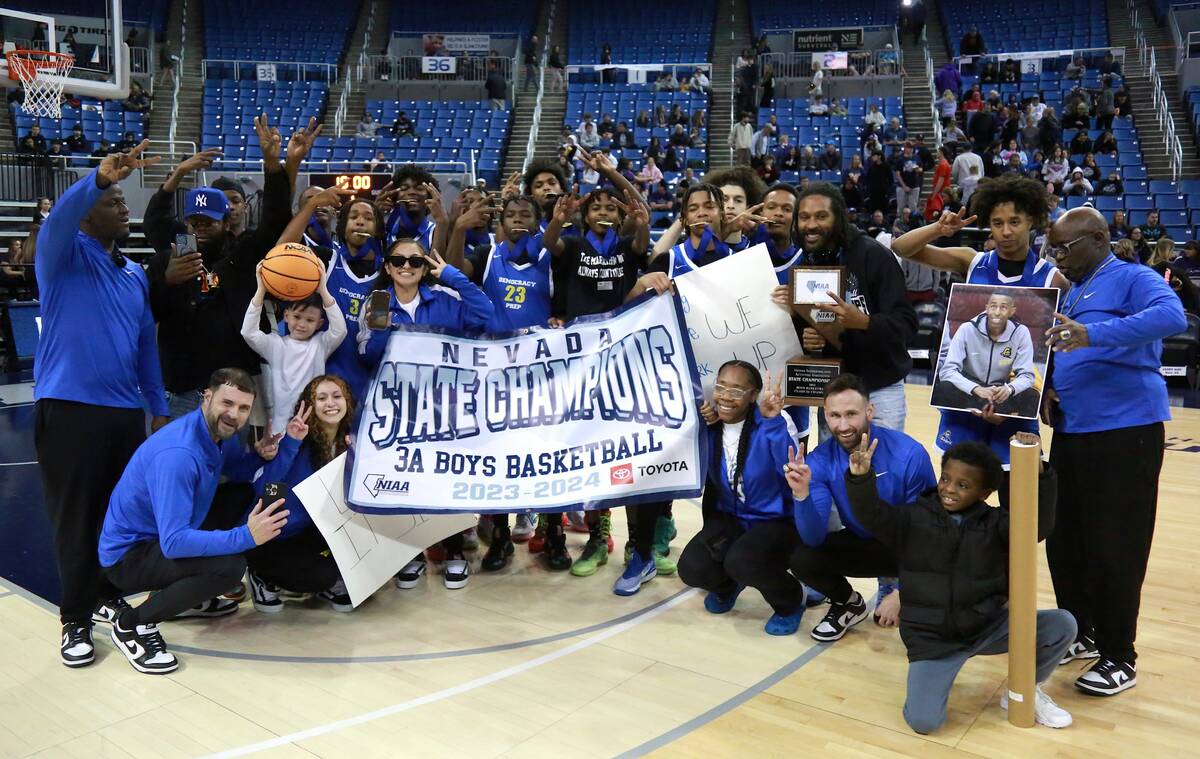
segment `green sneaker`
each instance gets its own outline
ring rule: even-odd
[[[605,510],[599,513],[598,522],[599,532],[605,543],[607,553],[612,553],[614,546],[612,535],[612,524],[611,511]]]
[[[570,569],[571,574],[578,577],[586,577],[595,574],[601,566],[607,565],[608,559],[608,552],[607,547],[603,539],[590,539],[585,545],[582,553],[579,558],[575,560]]]
[[[623,553],[624,563],[626,566],[629,563],[633,552],[633,540],[627,540],[624,545]]]
[[[677,535],[677,530],[673,518],[665,516],[659,516],[656,522],[652,550],[655,556],[667,556],[670,552],[670,541],[674,539]],[[663,572],[660,565],[659,572],[661,575]]]
[[[653,552],[653,557],[658,576],[667,576],[674,575],[677,570],[676,562],[664,555]]]

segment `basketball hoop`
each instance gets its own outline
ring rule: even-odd
[[[37,117],[61,118],[60,101],[65,82],[63,78],[69,75],[74,63],[74,55],[36,50],[15,50],[5,53],[8,62],[10,78],[21,82],[25,90],[23,110],[26,114]]]

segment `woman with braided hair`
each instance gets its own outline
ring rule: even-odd
[[[713,401],[702,406],[702,414],[709,423],[710,461],[703,497],[703,526],[684,549],[677,564],[680,578],[688,585],[709,591],[704,604],[709,613],[719,614],[731,611],[739,593],[748,585],[759,590],[774,612],[764,628],[769,635],[789,635],[797,630],[805,605],[805,589],[788,571],[788,557],[800,540],[792,519],[793,501],[783,472],[797,434],[790,416],[782,413],[782,380],[764,385],[763,379],[754,365],[736,359],[721,365],[714,388]]]

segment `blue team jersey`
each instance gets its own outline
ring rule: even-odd
[[[1000,424],[994,425],[969,412],[942,410],[936,446],[942,454],[953,445],[963,442],[981,442],[989,446],[1001,460],[1005,469],[1009,469],[1009,441],[1017,431],[1039,433],[1038,420],[1007,418]],[[994,250],[977,254],[968,268],[966,280],[967,284],[1025,287],[1052,287],[1057,268],[1043,259],[1030,249],[1021,275],[1010,277],[1000,273],[998,253]]]
[[[551,254],[540,245],[540,236],[523,238],[529,241],[526,263],[514,263],[510,245],[504,241],[494,245],[488,255],[481,280],[481,288],[494,304],[495,314],[488,327],[488,331],[503,332],[547,323],[550,317],[553,292],[553,278],[551,270]]]
[[[804,252],[798,248],[790,248],[784,253],[782,258],[776,258],[772,256],[771,261],[775,271],[778,280],[781,285],[789,285],[791,269],[799,265],[800,259]]]
[[[373,273],[361,278],[357,277],[348,267],[342,247],[338,245],[334,249],[327,271],[327,287],[343,314],[346,322],[347,336],[326,361],[326,371],[345,380],[356,400],[361,401],[369,379],[369,371],[358,355],[357,344],[357,335],[359,328],[359,316],[366,303],[377,275]]]

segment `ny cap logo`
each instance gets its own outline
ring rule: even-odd
[[[197,195],[195,199],[195,203],[197,207],[206,207],[206,196],[202,195]]]

